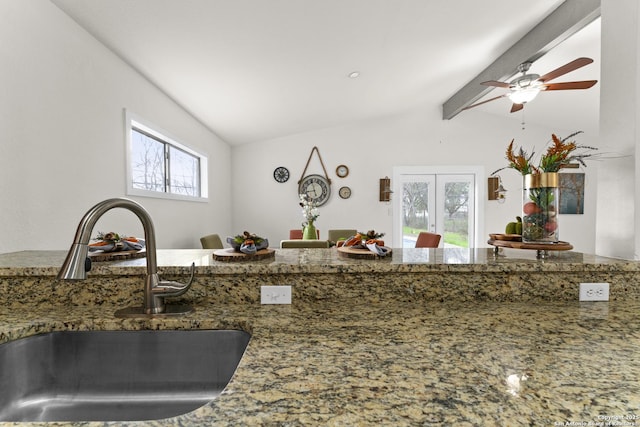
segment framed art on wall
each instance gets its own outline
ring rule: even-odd
[[[559,173],[559,214],[584,214],[584,197],[585,175],[584,173]]]

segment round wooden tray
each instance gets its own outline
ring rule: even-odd
[[[491,241],[492,240],[497,240],[516,241],[522,241],[522,236],[518,234],[490,234]]]
[[[232,247],[227,249],[219,249],[213,252],[213,259],[219,261],[228,262],[232,262],[253,261],[266,259],[275,258],[275,250],[270,248],[262,249],[251,255],[236,251]]]
[[[494,246],[499,247],[504,247],[518,249],[545,250],[564,251],[573,249],[573,246],[567,242],[560,241],[556,243],[532,243],[516,241],[500,240],[496,240],[490,239],[487,243]]]
[[[573,249],[573,247],[570,243],[561,241],[554,243],[532,243],[516,241],[497,240],[489,239],[487,243],[490,245],[494,246],[494,253],[496,256],[499,252],[499,248],[502,247],[517,249],[523,249],[536,250],[537,254],[536,255],[537,259],[543,259],[547,257],[549,251],[565,251]]]
[[[92,262],[115,261],[142,258],[146,256],[146,252],[144,249],[139,251],[125,251],[103,252],[104,251],[89,252],[88,256]]]
[[[387,250],[386,256],[380,256],[373,252],[368,249],[358,249],[351,247],[342,246],[337,248],[339,255],[349,258],[360,259],[383,259],[388,257],[391,253],[391,248],[385,247]]]

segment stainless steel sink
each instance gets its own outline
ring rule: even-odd
[[[186,413],[200,407],[218,396],[227,385],[235,371],[249,342],[250,336],[247,332],[232,330],[172,330],[168,331],[82,331],[54,332],[11,341],[0,345],[0,421],[111,421],[160,419]]]

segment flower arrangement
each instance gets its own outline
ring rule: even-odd
[[[110,252],[128,250],[132,250],[139,251],[145,247],[145,240],[133,237],[129,237],[113,232],[102,233],[104,232],[98,232],[97,236],[92,239],[97,242],[89,245],[89,250],[93,251],[100,250],[106,252]]]
[[[552,133],[551,143],[544,154],[541,156],[539,164],[536,166],[532,162],[535,153],[532,151],[530,154],[521,147],[515,152],[513,139],[506,150],[506,158],[509,162],[508,166],[499,169],[492,173],[493,175],[502,170],[509,168],[517,170],[523,175],[544,173],[547,172],[557,172],[562,168],[571,163],[577,163],[586,167],[585,159],[594,155],[590,151],[597,150],[597,148],[578,144],[574,141],[568,141],[583,131],[579,131],[573,133],[566,137],[561,138]]]
[[[359,236],[360,234],[364,240],[379,239],[383,238],[385,234],[386,233],[379,233],[374,230],[370,230],[365,233],[361,232],[358,232]]]
[[[302,214],[306,221],[302,223],[303,228],[304,227],[315,222],[315,220],[319,217],[319,213],[318,208],[315,202],[309,198],[306,194],[299,194],[300,202],[299,204],[302,208]]]
[[[122,240],[128,238],[125,236],[121,236],[117,233],[113,232],[102,233],[104,232],[98,232],[96,237],[93,238],[93,240],[105,242],[110,243],[118,242]]]
[[[242,235],[237,235],[232,238],[233,242],[239,246],[244,243],[248,243],[247,240],[254,244],[259,245],[266,239],[248,231],[244,231]]]
[[[239,251],[248,255],[254,255],[257,251],[268,248],[269,244],[268,239],[259,236],[253,233],[247,232],[249,231],[244,231],[242,235],[237,235],[233,237],[227,237],[227,243],[229,243],[235,251]]]
[[[497,170],[492,175],[506,168],[515,169],[523,175],[524,181],[522,228],[522,237],[525,242],[546,242],[554,243],[559,241],[558,234],[558,189],[557,172],[571,163],[577,163],[586,167],[585,159],[595,155],[591,152],[597,148],[577,144],[571,139],[582,132],[574,132],[563,139],[552,133],[550,144],[537,165],[533,164],[534,152],[528,153],[521,146],[516,152],[513,139],[506,150],[507,166]]]

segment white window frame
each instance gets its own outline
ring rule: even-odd
[[[132,112],[125,110],[125,130],[126,152],[126,195],[137,196],[165,199],[204,202],[208,201],[208,160],[206,156],[194,150],[182,143],[161,128],[141,118]],[[138,129],[148,134],[161,141],[198,158],[200,165],[200,197],[160,191],[145,190],[138,188],[134,188],[133,183],[132,152],[133,154],[132,139],[132,132],[134,128]]]

